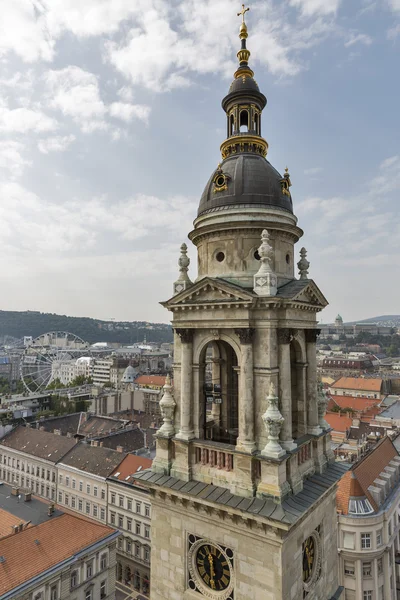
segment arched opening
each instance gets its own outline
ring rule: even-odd
[[[122,580],[122,564],[119,562],[117,562],[117,566],[116,571],[117,571],[116,576],[117,580],[121,582]]]
[[[137,570],[134,575],[134,589],[138,591],[140,591],[140,581],[141,579],[140,574]]]
[[[233,135],[234,131],[234,115],[231,115],[229,119],[229,130],[228,135],[231,136]]]
[[[257,134],[259,134],[259,117],[258,113],[255,113],[254,122],[254,129]]]
[[[235,445],[238,435],[238,361],[235,351],[226,341],[217,340],[209,343],[203,350],[200,359],[199,435],[204,439],[208,439],[217,442]]]
[[[305,362],[303,357],[301,345],[295,338],[290,345],[291,386],[291,400],[292,422],[292,437],[295,440],[306,434],[306,409],[305,386]]]
[[[129,566],[126,566],[125,569],[125,574],[124,572],[125,578],[125,583],[126,585],[130,585],[131,583],[131,570]]]
[[[242,110],[240,113],[240,132],[248,132],[249,128],[249,114],[247,110]]]

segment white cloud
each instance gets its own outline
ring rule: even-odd
[[[112,117],[117,118],[126,122],[130,122],[133,118],[137,118],[147,123],[151,110],[149,106],[143,105],[136,105],[127,103],[119,102],[113,102],[109,107],[109,113]]]
[[[323,168],[319,167],[312,167],[304,170],[304,175],[309,176],[317,175],[323,171]]]
[[[32,164],[30,160],[25,159],[22,154],[24,150],[23,144],[14,140],[0,140],[0,171],[6,172],[13,179],[21,176],[26,166],[30,166]]]
[[[46,154],[53,152],[60,152],[66,150],[71,143],[76,139],[74,135],[70,135],[50,137],[38,140],[38,148],[41,153]]]
[[[106,113],[106,107],[100,96],[99,83],[95,75],[76,66],[70,66],[60,70],[50,70],[45,75],[45,79],[47,90],[48,105],[53,108],[61,111],[63,115],[71,117],[84,131],[91,131],[105,128],[104,118]]]
[[[58,126],[57,121],[39,110],[34,110],[22,107],[14,109],[10,109],[0,106],[0,131],[3,132],[30,133],[28,132],[39,133],[56,130]]]
[[[400,34],[400,24],[397,24],[391,28],[387,31],[387,38],[390,40],[395,40]]]
[[[344,46],[346,47],[350,47],[358,43],[360,43],[368,46],[372,44],[373,41],[371,37],[365,34],[357,34],[353,32],[350,35],[349,39],[345,42]]]
[[[302,13],[308,16],[316,14],[323,15],[327,15],[336,13],[341,3],[341,0],[290,0],[290,4],[295,7],[300,9]]]
[[[400,0],[387,0],[387,2],[389,6],[392,10],[396,12],[400,12]]]

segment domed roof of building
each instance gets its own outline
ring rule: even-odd
[[[229,89],[229,93],[241,91],[246,91],[250,90],[259,92],[259,87],[255,80],[251,77],[239,77],[234,79]]]
[[[283,193],[282,176],[264,157],[253,153],[242,153],[227,157],[221,164],[219,169],[215,170],[209,180],[201,197],[198,212],[198,216],[207,211],[241,205],[250,206],[265,206],[277,208],[293,213],[292,200],[290,194]],[[226,189],[215,191],[215,179],[218,170],[226,177]]]
[[[121,380],[122,383],[133,383],[137,373],[136,372],[134,368],[130,365],[125,369],[125,370]]]

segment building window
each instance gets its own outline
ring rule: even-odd
[[[110,521],[112,525],[115,525],[116,523],[116,514],[112,512],[110,514]]]
[[[132,511],[132,501],[131,499],[127,499],[127,509],[130,511]]]
[[[90,494],[90,484],[87,484],[86,487],[86,492],[89,496]]]
[[[381,558],[380,557],[377,561],[378,575],[382,574],[383,572],[383,559]]]
[[[345,575],[352,576],[354,576],[355,572],[354,562],[350,561],[344,561],[344,571]]]
[[[71,588],[73,588],[77,586],[78,584],[78,570],[77,572],[76,570],[71,573]]]
[[[150,538],[150,527],[147,525],[145,525],[144,530],[144,534],[145,538]]]
[[[131,540],[127,539],[126,542],[126,552],[130,554],[131,554],[132,549],[132,545]]]
[[[145,505],[145,515],[146,517],[150,517],[150,507],[149,505]]]
[[[376,532],[376,541],[377,547],[378,547],[382,545],[382,529],[381,529]]]
[[[373,594],[372,590],[368,590],[363,592],[363,600],[372,600],[373,596],[371,595]]]
[[[136,513],[140,514],[141,512],[141,504],[140,502],[136,502]]]
[[[147,562],[151,561],[150,560],[150,550],[148,546],[145,546],[144,551],[144,560]]]
[[[136,558],[140,558],[140,546],[139,544],[135,544],[135,556]]]
[[[119,528],[123,528],[123,517],[122,515],[118,515],[118,526]]]
[[[361,548],[364,549],[370,549],[371,547],[371,534],[369,533],[362,533],[361,536]]]
[[[68,506],[69,502],[69,498],[68,494],[65,494],[64,501],[65,505]]]
[[[90,588],[86,590],[85,595],[85,600],[93,600],[92,589],[93,588]]]
[[[136,535],[141,535],[141,526],[140,522],[135,522],[135,529]]]
[[[123,540],[121,536],[118,539],[118,549],[122,550],[123,548]]]
[[[93,575],[93,561],[89,561],[91,562],[86,563],[86,578],[88,579],[92,577]]]
[[[82,493],[83,489],[83,482],[81,481],[79,481],[79,491],[81,491]]]
[[[65,484],[68,488],[69,487],[69,483],[70,479],[69,476],[66,476],[65,480]]]
[[[100,563],[100,567],[102,571],[106,569],[107,567],[107,554],[105,553],[101,555]]]
[[[105,500],[106,496],[105,488],[104,490],[102,487],[101,492],[101,499]]]
[[[97,497],[98,495],[98,487],[96,486],[94,486],[93,491],[93,495]]]
[[[111,503],[114,504],[116,503],[116,495],[115,493],[111,493]]]
[[[85,508],[86,514],[90,514],[90,503],[86,502]]]
[[[59,483],[62,484],[63,482],[63,475],[61,474],[59,474]]]
[[[82,511],[83,509],[83,503],[82,499],[78,499],[78,507],[79,511]]]
[[[76,480],[74,479],[72,479],[72,488],[75,489],[76,489]]]
[[[71,506],[72,508],[76,508],[76,500],[75,496],[72,496],[71,499]]]
[[[124,498],[123,496],[119,496],[119,505],[120,507],[124,507]]]
[[[101,599],[106,598],[106,581],[102,581],[100,585],[100,597]]]
[[[97,518],[98,514],[98,507],[95,503],[93,506],[93,516]]]
[[[62,503],[62,492],[59,492],[58,495],[58,502],[61,503]]]
[[[50,600],[57,600],[58,598],[58,594],[57,585],[53,585],[50,590]]]
[[[371,577],[372,573],[372,571],[371,562],[364,562],[363,565],[363,577]]]
[[[103,508],[101,508],[100,512],[100,516],[101,520],[103,520],[104,522],[105,518],[105,509]]]
[[[129,519],[128,517],[127,522],[127,529],[128,531],[132,531],[132,519]]]

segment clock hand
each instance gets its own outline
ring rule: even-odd
[[[214,579],[215,575],[215,571],[213,565],[213,558],[210,552],[208,555],[208,558],[210,566],[210,584],[212,589],[215,589],[215,583]]]

